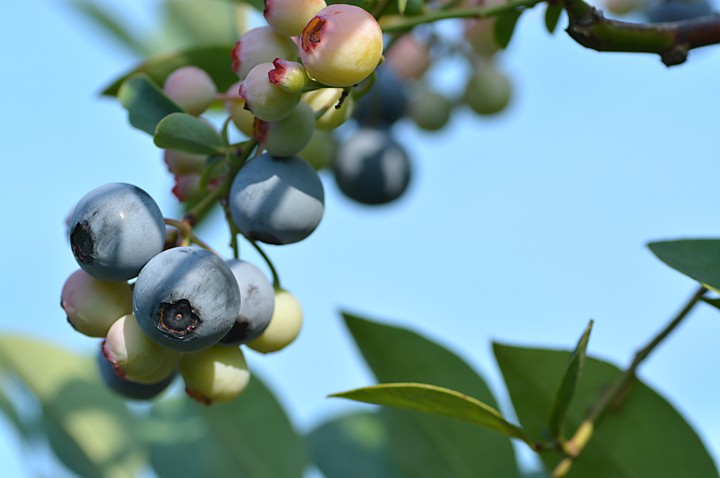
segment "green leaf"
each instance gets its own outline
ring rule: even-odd
[[[647,245],[650,249],[659,259],[672,268],[694,279],[715,289],[720,289],[720,239],[687,239],[683,240],[655,242]]]
[[[49,442],[59,459],[79,476],[135,476],[143,461],[143,454],[137,443],[134,419],[123,401],[106,389],[92,360],[76,356],[58,347],[22,337],[1,337],[0,342],[0,368],[6,374],[12,375],[21,380],[40,402]]]
[[[101,29],[118,43],[133,53],[143,56],[149,53],[148,49],[127,26],[117,20],[117,15],[106,7],[92,0],[74,0],[69,2],[70,6],[89,20],[99,26]]]
[[[241,3],[246,4],[251,6],[260,12],[264,12],[265,6],[264,0],[230,0],[236,3]]]
[[[197,46],[206,45],[234,44],[242,33],[237,27],[236,16],[236,5],[225,0],[206,0],[199,2],[192,0],[165,0],[162,4],[166,19],[166,27],[170,36],[177,38],[179,43]]]
[[[404,15],[407,5],[408,1],[406,0],[397,0],[397,7],[399,14]]]
[[[144,73],[155,83],[159,85],[164,84],[166,78],[175,70],[183,66],[193,65],[204,70],[211,76],[219,91],[225,91],[233,84],[238,81],[238,77],[231,69],[231,56],[232,44],[223,46],[216,46],[194,47],[178,52],[154,56],[125,74],[116,80],[102,92],[103,95],[114,96],[118,94],[120,87],[126,79],[138,73]]]
[[[548,3],[545,13],[545,25],[547,30],[550,34],[554,33],[558,23],[563,10],[562,4],[558,3]]]
[[[387,448],[388,437],[383,421],[377,413],[354,413],[336,418],[325,423],[312,430],[305,438],[314,463],[326,478],[395,478],[400,475],[391,462]]]
[[[497,44],[502,49],[507,48],[513,35],[516,24],[521,14],[521,11],[512,11],[496,17],[494,24],[494,36]]]
[[[585,362],[587,346],[594,321],[590,321],[571,356],[561,383],[554,400],[549,423],[549,430],[551,435],[558,439],[564,439],[564,426],[568,411],[576,391],[581,373]]]
[[[214,154],[222,152],[223,142],[221,137],[212,124],[200,118],[184,113],[174,113],[167,116],[159,122],[155,131],[154,142],[159,147],[167,149],[173,149],[200,154]]]
[[[720,298],[703,298],[702,301],[718,309],[720,309]]]
[[[410,383],[387,383],[333,394],[330,396],[350,399],[363,402],[400,408],[460,419],[497,432],[512,438],[517,438],[531,444],[530,440],[522,429],[506,421],[498,411],[476,399],[450,389],[426,384]]]
[[[510,440],[493,432],[462,421],[408,411],[385,408],[380,412],[388,431],[388,445],[391,457],[402,476],[425,477],[452,476],[457,478],[487,476],[501,478],[518,476],[516,461]],[[343,317],[356,343],[379,382],[404,382],[427,383],[451,389],[474,397],[496,409],[497,404],[485,382],[469,365],[453,353],[437,344],[409,330],[380,324],[346,313]]]
[[[215,404],[209,407],[198,404],[187,398],[159,402],[153,408],[144,430],[153,467],[160,477],[196,476],[228,477],[283,478],[301,477],[308,462],[302,438],[297,434],[276,398],[257,377],[253,376],[247,388],[240,397],[228,403]]]
[[[594,478],[635,478],[642,477],[665,478],[687,477],[700,478],[718,478],[718,473],[715,464],[695,432],[666,400],[640,381],[636,381],[621,405],[610,408],[596,428],[587,446],[574,463],[567,477]],[[570,353],[560,351],[514,347],[494,343],[494,350],[518,417],[526,430],[534,436],[544,436],[546,419],[550,412],[556,391],[564,376]],[[567,416],[567,426],[574,431],[586,415],[587,411],[621,373],[619,369],[605,362],[588,358],[585,364],[582,381],[578,385],[574,399]],[[552,470],[560,458],[559,453],[549,450],[539,455],[547,467]]]
[[[160,88],[145,75],[141,73],[128,78],[121,86],[118,95],[121,104],[127,109],[129,121],[131,125],[153,135],[158,123],[169,114],[182,111],[182,109],[164,94]]]

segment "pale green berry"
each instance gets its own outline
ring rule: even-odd
[[[186,393],[197,401],[206,405],[231,401],[241,394],[247,386],[250,380],[250,374],[243,353],[239,347],[214,346],[197,352],[184,353],[180,361],[179,370],[184,380]]]
[[[248,343],[249,347],[259,352],[266,353],[276,352],[286,347],[296,339],[300,332],[303,320],[303,315],[301,306],[295,297],[285,290],[277,290],[275,294],[275,307],[273,315],[269,325],[260,337]]]
[[[276,121],[289,116],[301,99],[301,91],[289,92],[270,82],[268,73],[275,68],[273,63],[263,63],[254,67],[240,85],[239,94],[245,101],[245,107],[252,112],[254,116],[265,121]]]
[[[330,130],[337,128],[346,121],[351,116],[354,106],[354,101],[352,95],[347,95],[343,97],[343,88],[322,88],[317,90],[306,93],[302,96],[302,101],[310,105],[316,113],[324,111],[316,120],[316,124],[319,129]]]
[[[254,130],[254,137],[269,154],[280,157],[292,156],[301,150],[308,144],[315,129],[315,117],[312,108],[304,103],[300,102],[289,116],[278,121],[266,122],[256,118]]]
[[[481,115],[491,115],[496,114],[504,110],[510,102],[512,91],[511,85],[509,79],[492,65],[486,65],[477,69],[469,78],[466,86],[465,95],[465,100],[472,110]]]

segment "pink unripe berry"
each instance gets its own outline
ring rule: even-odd
[[[163,154],[163,158],[170,172],[174,174],[181,174],[200,173],[203,169],[207,161],[207,156],[205,155],[190,153],[178,150],[166,149]]]
[[[259,64],[264,63],[271,62],[276,58],[282,58],[291,60],[296,58],[298,49],[294,42],[288,36],[279,34],[271,28],[267,27],[260,27],[249,30],[243,34],[232,50],[232,69],[242,81],[246,77],[252,68]]]
[[[418,40],[416,36],[411,33],[400,36],[386,53],[384,65],[395,73],[396,77],[401,81],[420,78],[430,67],[430,51],[428,45]]]
[[[279,33],[290,36],[299,36],[305,26],[316,13],[327,6],[325,0],[265,0],[265,4],[264,17],[270,26]]]
[[[287,117],[293,110],[300,100],[301,92],[289,92],[270,82],[268,73],[275,68],[273,63],[261,63],[252,69],[240,86],[240,95],[245,101],[245,107],[257,117],[265,121],[276,121]]]
[[[302,33],[300,54],[304,65],[310,75],[319,82],[328,86],[341,87],[351,86],[360,82],[372,73],[382,58],[383,41],[381,27],[371,14],[359,7],[345,4],[334,4],[323,9],[309,21]]]
[[[92,337],[104,337],[112,325],[119,317],[132,312],[132,290],[126,282],[110,282],[96,279],[80,268],[69,276],[64,285],[61,294],[61,306],[67,315],[67,319],[74,329],[83,334]]]
[[[186,66],[177,69],[170,74],[165,81],[163,88],[166,95],[172,99],[187,112],[193,115],[197,116],[203,113],[210,105],[215,98],[217,93],[216,87],[212,79],[207,72],[199,68],[192,66]]]

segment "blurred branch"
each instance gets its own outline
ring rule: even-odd
[[[700,47],[720,43],[720,13],[683,21],[654,24],[637,24],[605,18],[602,12],[580,0],[562,0],[562,4],[569,16],[569,25],[566,30],[569,35],[582,46],[602,52],[634,52],[659,54],[665,66],[679,65],[686,61],[689,50]]]

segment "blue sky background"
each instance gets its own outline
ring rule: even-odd
[[[268,357],[248,352],[248,363],[278,394],[294,422],[303,431],[326,418],[359,405],[323,398],[330,393],[369,384],[373,381],[338,317],[342,308],[417,330],[452,348],[486,376],[507,411],[508,399],[491,352],[491,341],[534,346],[571,348],[590,318],[595,320],[589,353],[622,366],[675,313],[696,287],[692,282],[658,262],[645,247],[647,241],[683,237],[719,237],[718,189],[718,46],[693,51],[687,64],[667,70],[656,56],[595,53],[574,43],[561,29],[553,37],[544,32],[541,8],[524,15],[501,65],[513,78],[515,93],[510,109],[492,121],[459,109],[443,133],[425,135],[403,121],[394,130],[412,156],[415,175],[408,194],[392,206],[365,208],[342,197],[330,176],[325,175],[326,214],[318,230],[302,244],[266,248],[280,270],[284,285],[302,301],[307,319],[300,340],[285,351]],[[59,1],[28,0],[23,2],[0,2],[0,48],[3,113],[0,121],[2,233],[0,237],[0,333],[22,333],[57,343],[81,353],[91,353],[97,343],[70,330],[58,305],[61,286],[76,266],[64,235],[64,220],[74,203],[90,189],[108,182],[134,182],[155,197],[166,216],[177,215],[161,153],[147,135],[131,128],[119,103],[98,96],[97,91],[136,62],[133,57],[104,38]],[[701,304],[689,319],[641,369],[640,376],[674,404],[702,436],[716,462],[720,462],[720,388],[714,374],[720,361],[720,313]],[[0,417],[0,458],[4,476],[32,477],[34,468],[24,464],[18,436]],[[123,1],[122,11],[146,28],[152,25],[155,1]],[[436,77],[447,89],[459,84],[466,70],[448,61]],[[229,255],[225,226],[204,230],[203,238]],[[247,259],[257,260],[247,246]]]

